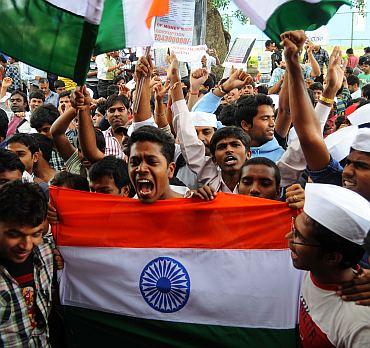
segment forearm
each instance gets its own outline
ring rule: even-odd
[[[288,69],[289,75],[289,104],[293,123],[299,139],[302,150],[305,156],[308,167],[312,170],[322,169],[328,164],[330,157],[321,133],[320,125],[317,119],[311,102],[308,95],[301,71],[298,61],[296,65],[291,63]]]
[[[321,75],[321,72],[320,67],[313,54],[311,52],[308,56],[309,60],[309,62],[312,68],[311,75],[312,77],[316,77]]]
[[[160,100],[156,99],[155,104],[154,117],[155,121],[159,128],[163,128],[167,126],[168,124],[167,118],[166,115],[166,106],[164,105],[162,100]]]
[[[278,115],[276,120],[275,129],[276,133],[280,135],[282,138],[286,138],[288,133],[290,129],[291,122],[292,122],[290,113],[289,104],[289,90],[288,92],[289,79],[286,73],[285,78],[285,82],[282,86],[281,90],[279,94],[279,102]]]
[[[151,117],[150,98],[150,79],[151,78],[148,77],[144,78],[144,79],[142,91],[139,101],[138,112],[133,114],[133,121],[136,122],[141,122],[146,120],[150,118]],[[135,100],[138,96],[136,92],[135,95]],[[139,85],[139,81],[138,80],[137,85]]]
[[[283,82],[283,81],[281,78],[277,83],[268,89],[268,94],[278,94],[282,86]]]
[[[199,99],[199,88],[198,90],[191,87],[191,88],[188,95],[188,103],[187,101],[188,109],[191,111],[193,107],[197,102]]]
[[[91,118],[88,111],[89,107],[84,110],[79,112],[79,129],[78,136],[80,147],[85,157],[92,162],[98,161],[104,158],[104,154],[97,148],[95,131],[93,125]]]
[[[50,130],[53,137],[58,135],[65,134],[70,124],[76,116],[76,111],[73,107],[69,107],[61,116],[59,116],[53,124]]]

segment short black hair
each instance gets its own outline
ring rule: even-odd
[[[129,102],[128,98],[122,95],[121,95],[114,94],[109,96],[106,102],[106,109],[108,109],[114,105],[115,103],[119,102],[121,103],[128,109],[130,105]]]
[[[262,165],[273,168],[274,170],[274,174],[276,186],[276,188],[277,192],[280,188],[281,178],[281,174],[279,169],[275,162],[265,157],[257,157],[250,159],[245,162],[242,168],[252,165]]]
[[[19,133],[15,134],[7,140],[7,144],[15,143],[19,143],[24,145],[25,146],[30,150],[31,154],[34,154],[36,152],[40,151],[39,145],[38,144],[34,137],[30,134],[22,133]]]
[[[274,104],[272,98],[264,94],[257,94],[253,96],[241,96],[238,100],[236,104],[236,108],[235,115],[237,121],[237,125],[241,127],[241,123],[243,120],[248,124],[253,125],[253,119],[258,113],[258,107],[262,105],[266,105],[271,106],[272,110],[274,108]]]
[[[3,109],[0,108],[0,137],[5,138],[6,138],[8,128],[9,120],[6,113]]]
[[[358,86],[360,85],[360,81],[358,77],[355,75],[352,74],[347,77],[347,81],[348,85],[352,85],[350,86],[357,84]]]
[[[333,232],[315,220],[308,216],[307,215],[308,221],[312,221],[313,229],[313,238],[319,242],[322,252],[326,253],[339,252],[343,257],[339,264],[339,268],[344,269],[352,267],[355,268],[358,263],[361,259],[365,251],[363,247],[348,240],[344,238]]]
[[[110,96],[114,95],[118,95],[119,91],[119,87],[116,85],[112,84],[107,87],[107,95]]]
[[[39,225],[45,221],[47,214],[47,202],[45,194],[41,190],[39,185],[32,183],[22,183],[19,179],[5,184],[0,189],[0,221],[3,223],[22,227],[26,226],[35,227]]]
[[[65,85],[64,81],[60,80],[56,80],[54,83],[54,88],[56,89],[61,87],[65,87]]]
[[[0,173],[2,173],[8,171],[14,171],[19,170],[22,174],[25,170],[25,166],[24,165],[19,158],[15,153],[9,150],[2,148],[0,148]]]
[[[235,112],[236,108],[234,104],[230,104],[223,106],[221,111],[218,117],[218,120],[225,126],[236,126],[237,124],[235,116]]]
[[[119,81],[124,80],[126,84],[126,80],[124,75],[117,75],[112,81],[113,85],[116,85]]]
[[[106,114],[107,106],[106,108],[106,103],[100,103],[99,105],[98,103],[96,110],[100,112],[103,116],[104,115]]]
[[[363,86],[361,90],[362,92],[363,97],[369,100],[370,100],[370,84],[365,84],[367,85]]]
[[[207,79],[204,83],[204,87],[208,87],[209,92],[213,87],[214,89],[215,84],[215,80],[211,74],[210,74]]]
[[[59,99],[64,98],[62,97],[66,97],[70,98],[71,96],[71,92],[66,90],[66,91],[61,92],[59,95]]]
[[[27,95],[23,92],[20,90],[17,89],[15,90],[11,93],[10,98],[15,95],[18,94],[21,96],[22,96],[24,102],[27,104]]]
[[[52,178],[51,185],[52,185],[60,187],[65,187],[76,190],[85,191],[89,192],[90,191],[89,184],[88,180],[82,176],[77,174],[72,173],[67,171],[63,171],[56,173],[56,174],[53,179]]]
[[[40,78],[39,80],[39,84],[45,84],[45,83],[49,85],[49,82],[47,78]]]
[[[353,68],[347,66],[345,69],[345,73],[349,74],[349,75],[353,74]]]
[[[353,48],[349,48],[346,50],[346,54],[353,54],[354,52],[353,53]]]
[[[34,99],[32,98],[39,99],[43,99],[41,100],[45,101],[45,97],[44,93],[41,90],[37,89],[35,90],[29,94],[29,100]]]
[[[52,155],[53,147],[53,141],[43,134],[35,133],[33,133],[32,136],[36,141],[39,147],[43,157],[45,161],[50,162],[50,160]]]
[[[308,88],[307,91],[308,95],[313,106],[315,106],[315,102],[316,103],[314,94],[313,90],[312,90]]]
[[[118,189],[121,190],[125,186],[130,185],[130,182],[127,163],[121,159],[117,158],[114,156],[106,156],[101,160],[94,163],[91,167],[89,171],[89,176],[91,181],[95,181],[104,176],[112,177]]]
[[[41,129],[45,124],[47,124],[52,125],[59,116],[59,112],[57,108],[52,104],[48,103],[40,106],[33,111],[31,115],[30,121],[31,127],[36,129],[37,130]]]
[[[370,53],[370,47],[365,47],[364,50],[365,53]]]
[[[271,40],[266,40],[265,43],[265,48],[269,47],[272,43],[273,44],[275,43]]]
[[[262,85],[257,86],[257,93],[259,94],[263,94],[268,95],[268,86],[266,84],[262,84]]]
[[[322,91],[324,90],[323,85],[319,82],[315,82],[309,86],[309,89],[313,91],[318,90]]]
[[[158,128],[151,126],[143,126],[137,130],[132,133],[128,141],[127,152],[128,150],[128,157],[130,157],[130,153],[132,145],[138,142],[142,142],[146,141],[158,144],[161,146],[161,152],[165,157],[168,164],[174,161],[175,147],[175,142],[173,138],[168,135],[162,130]]]
[[[210,142],[210,151],[213,157],[215,155],[216,147],[219,142],[224,139],[229,138],[235,138],[241,141],[245,147],[248,152],[250,148],[250,143],[251,139],[249,135],[243,131],[240,127],[234,126],[227,126],[229,127],[224,127],[216,131],[213,135]]]

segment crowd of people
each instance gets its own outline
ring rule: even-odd
[[[43,72],[11,58],[1,58],[0,129],[0,347],[35,347],[60,346],[59,335],[49,325],[49,315],[54,302],[55,270],[63,267],[63,260],[54,243],[49,226],[63,220],[49,201],[49,185],[91,192],[126,197],[148,203],[175,198],[214,200],[219,192],[244,195],[285,202],[298,214],[286,236],[294,267],[306,271],[301,287],[300,338],[302,347],[369,347],[370,342],[370,282],[368,253],[370,247],[370,48],[358,60],[348,48],[346,60],[338,46],[330,53],[308,41],[303,31],[292,31],[281,35],[283,51],[271,41],[266,42],[266,50],[271,52],[271,73],[268,84],[258,84],[258,77],[240,69],[231,69],[230,76],[217,81],[211,66],[220,64],[216,52],[212,49],[203,57],[199,67],[190,71],[171,53],[168,57],[167,77],[162,80],[150,56],[143,56],[136,60],[132,52],[122,61],[122,52],[110,52],[93,58],[85,86],[77,86],[70,80]],[[138,82],[142,80],[142,90],[138,93]],[[184,67],[188,74],[179,74]]]

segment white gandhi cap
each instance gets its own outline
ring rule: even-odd
[[[191,112],[193,125],[196,127],[210,127],[217,128],[217,119],[215,114],[204,112],[198,111],[196,112]]]
[[[334,233],[350,241],[359,245],[363,245],[366,236],[370,229],[370,204],[365,198],[354,192],[339,186],[324,184],[317,184],[313,183],[306,185],[305,192],[305,199],[304,212],[313,219]]]
[[[356,150],[370,153],[370,128],[362,128],[360,129],[359,129],[355,139],[351,147]]]

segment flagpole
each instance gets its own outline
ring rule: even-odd
[[[133,107],[133,113],[136,114],[138,110],[140,98],[141,98],[142,91],[145,77],[143,75],[138,82],[137,90],[136,90],[134,102]],[[150,46],[147,46],[145,50],[145,57],[148,58],[150,51]]]

